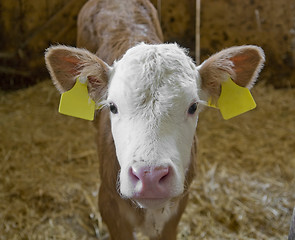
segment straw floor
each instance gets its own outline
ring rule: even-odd
[[[216,109],[206,109],[201,114],[197,132],[199,139],[198,162],[198,176],[192,185],[189,203],[179,225],[178,239],[287,239],[292,210],[295,203],[295,89],[275,89],[260,82],[252,91],[258,105],[254,111],[225,122]],[[98,175],[98,165],[91,122],[64,116],[57,113],[59,95],[49,80],[27,89],[8,93],[0,92],[0,239],[72,239],[108,239],[107,229],[102,223],[97,206],[97,197],[99,184]]]

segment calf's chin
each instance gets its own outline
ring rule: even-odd
[[[170,199],[132,199],[133,202],[141,208],[156,210],[157,209],[161,209],[165,208],[165,207],[170,205]]]

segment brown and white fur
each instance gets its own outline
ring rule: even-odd
[[[77,78],[87,79],[89,94],[94,101],[106,107],[98,111],[94,122],[100,167],[101,184],[99,194],[99,206],[101,215],[108,228],[112,239],[134,239],[133,231],[139,230],[152,239],[176,239],[178,223],[187,203],[189,187],[195,174],[196,137],[195,133],[200,107],[210,97],[214,100],[218,99],[221,89],[221,83],[230,77],[240,86],[251,88],[255,81],[264,62],[264,54],[261,48],[254,46],[245,46],[228,48],[214,55],[199,66],[195,65],[184,49],[175,44],[163,44],[163,37],[156,11],[148,0],[89,0],[79,13],[77,47],[54,46],[47,49],[45,59],[54,84],[61,93],[72,88]]]

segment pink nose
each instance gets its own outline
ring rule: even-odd
[[[134,198],[144,198],[148,199],[167,198],[169,194],[168,190],[170,172],[169,167],[160,166],[158,167],[146,167],[132,166],[129,172],[131,180],[134,185]]]

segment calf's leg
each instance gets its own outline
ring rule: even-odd
[[[102,186],[100,189],[99,198],[99,207],[102,218],[104,222],[107,226],[110,234],[111,240],[132,240],[134,239],[133,234],[133,228],[124,214],[120,213],[120,201],[125,201],[121,199],[120,200],[119,196],[117,197],[112,194],[108,194],[109,190],[105,189],[106,188]],[[128,215],[128,212],[124,213]]]

